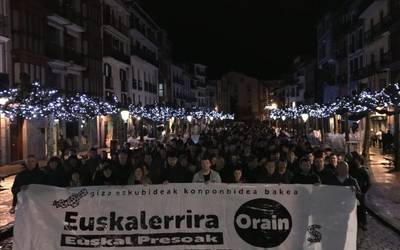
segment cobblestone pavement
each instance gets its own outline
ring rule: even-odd
[[[382,224],[376,219],[373,217],[369,217],[369,227],[368,231],[363,231],[359,230],[358,235],[358,250],[400,250],[400,235],[393,231],[393,230]],[[12,239],[10,238],[0,243],[0,250],[12,250]]]
[[[1,187],[0,190],[0,228],[1,228],[14,221],[14,216],[9,213],[9,211],[12,205],[12,197],[11,188],[14,181],[15,176],[11,176],[0,182]]]
[[[396,233],[390,228],[389,228],[373,217],[369,216],[368,231],[359,230],[358,235],[358,250],[400,250],[400,234]]]
[[[371,148],[371,158],[370,167],[373,184],[367,194],[366,200],[366,204],[368,208],[375,212],[378,216],[399,229],[400,231],[400,191],[400,172],[388,172],[391,168],[389,159],[392,157],[386,155],[384,156],[375,148]]]

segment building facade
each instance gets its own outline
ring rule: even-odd
[[[187,106],[185,105],[186,101],[186,97],[185,99],[186,94],[185,83],[183,75],[184,73],[184,68],[174,64],[172,65],[171,66],[171,80],[172,78],[171,87],[171,91],[169,91],[170,95],[170,103],[175,106],[182,107]]]
[[[4,0],[0,2],[0,90],[6,89],[10,87],[11,60],[11,42],[10,38],[11,36],[10,29],[11,31],[10,20],[10,4],[9,0]],[[3,164],[9,161],[10,151],[10,136],[9,131],[10,122],[7,118],[0,114],[0,164]]]
[[[398,75],[399,69],[397,52],[399,45],[398,33],[399,27],[399,14],[400,4],[398,0],[360,0],[352,1],[345,1],[336,9],[324,15],[320,20],[318,27],[318,56],[317,63],[321,72],[318,84],[324,88],[324,102],[330,102],[340,96],[349,96],[366,89],[373,91],[378,91],[399,79]],[[393,117],[375,113],[371,117],[371,128],[374,133],[380,130],[393,130]],[[362,130],[365,121],[359,123]]]
[[[159,74],[159,40],[158,36],[161,29],[145,11],[134,1],[127,1],[129,7],[130,17],[130,29],[129,33],[131,45],[131,66],[133,82],[132,88],[133,86],[132,99],[134,104],[143,105],[151,105],[159,102],[158,96]]]
[[[12,44],[10,75],[11,85],[17,87],[29,87],[34,81],[45,87],[56,89],[65,94],[72,94],[78,92],[82,92],[95,96],[102,96],[103,89],[102,84],[101,44],[100,33],[101,17],[100,12],[92,11],[94,9],[100,10],[100,3],[96,1],[85,0],[41,1],[27,1],[18,0],[10,2],[10,21]],[[86,122],[76,122],[54,121],[50,119],[25,120],[17,118],[11,122],[9,127],[10,135],[10,156],[8,161],[20,160],[30,154],[34,154],[41,158],[55,154],[59,149],[58,141],[61,135],[68,140],[69,144],[80,149],[86,148],[90,145],[97,145],[97,123],[96,119]]]
[[[264,118],[265,98],[263,94],[260,98],[260,92],[263,92],[264,82],[256,78],[252,77],[236,72],[230,72],[222,76],[221,80],[217,81],[217,107],[219,111],[227,112],[235,114],[235,119],[242,120],[251,120],[260,119]]]

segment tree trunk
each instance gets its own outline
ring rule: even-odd
[[[365,118],[365,125],[364,140],[362,154],[367,162],[369,161],[369,153],[371,133],[370,122],[370,114],[369,112]]]
[[[345,148],[346,153],[350,153],[349,150],[350,152],[349,137],[349,119],[348,114],[345,114],[345,125],[344,123],[345,134],[346,150]]]
[[[400,171],[400,146],[399,135],[400,137],[399,130],[399,108],[395,107],[394,122],[394,163],[395,168],[391,171]]]
[[[321,118],[321,143],[324,144],[325,142],[325,131],[324,126],[325,128],[324,124],[325,126],[324,122],[324,118]]]
[[[139,131],[140,141],[143,142],[144,140],[143,122],[143,118],[139,120]]]

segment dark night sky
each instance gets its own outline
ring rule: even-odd
[[[208,65],[211,77],[215,77],[228,70],[232,69],[265,79],[277,79],[283,74],[288,72],[294,57],[299,54],[315,54],[315,32],[316,22],[322,11],[327,5],[328,0],[233,0],[142,0],[141,5],[162,28],[166,29],[173,46],[173,55],[174,61],[179,62],[187,61],[198,62]]]

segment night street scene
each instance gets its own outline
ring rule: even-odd
[[[81,250],[85,249],[186,250],[400,250],[400,0],[289,0],[285,1],[227,0],[0,0],[0,250]]]

